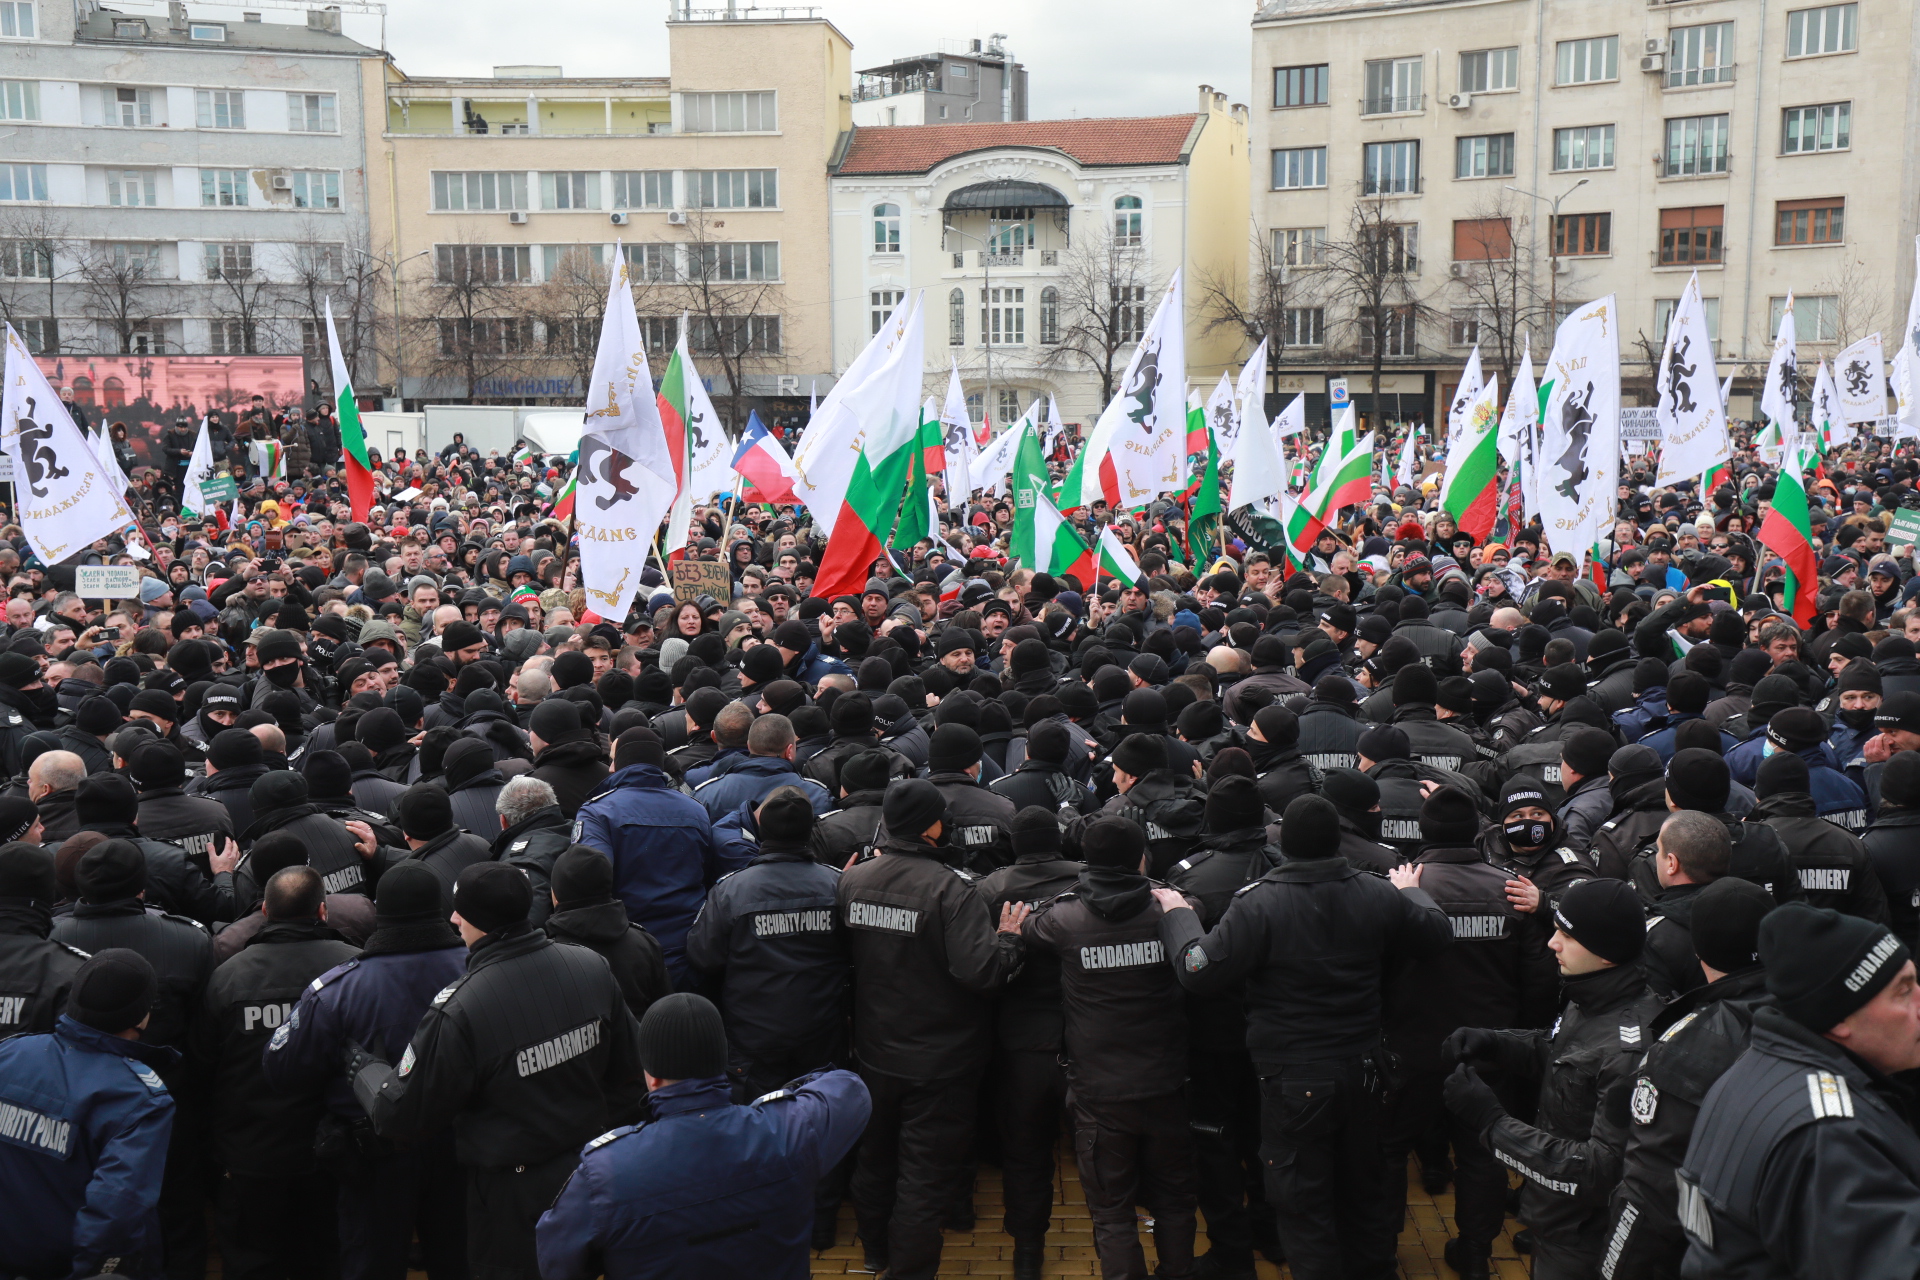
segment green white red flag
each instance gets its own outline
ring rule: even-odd
[[[351,517],[355,521],[365,521],[372,506],[374,492],[373,471],[347,365],[340,347],[328,298],[323,305],[337,422],[340,431]]]
[[[1785,588],[1786,606],[1799,627],[1810,627],[1817,610],[1818,566],[1814,549],[1805,481],[1806,455],[1801,449],[1790,449],[1781,466],[1769,512],[1756,534],[1760,543],[1781,557],[1786,567]]]
[[[1125,546],[1113,532],[1111,526],[1103,526],[1097,542],[1099,573],[1116,579],[1130,587],[1139,581],[1140,573],[1138,565]]]
[[[1089,547],[1050,498],[1040,440],[1031,414],[1014,427],[1020,434],[1012,470],[1014,513],[1010,550],[1021,566],[1056,576],[1070,572],[1088,556]],[[1078,576],[1084,586],[1090,585],[1090,576]]]
[[[1459,433],[1452,442],[1441,487],[1440,507],[1454,517],[1457,527],[1483,545],[1491,533],[1498,516],[1499,478],[1499,407],[1496,375],[1487,378],[1472,401],[1466,406]]]

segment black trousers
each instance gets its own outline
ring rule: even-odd
[[[1004,1230],[1018,1242],[1038,1242],[1049,1229],[1055,1194],[1055,1146],[1065,1109],[1067,1090],[1065,1073],[1055,1050],[1001,1050],[996,1055],[993,1075],[996,1088],[995,1117],[1000,1141],[1004,1196]]]
[[[938,1270],[942,1246],[941,1224],[971,1172],[970,1158],[979,1072],[973,1071],[943,1080],[917,1081],[888,1075],[863,1066],[859,1072],[870,1093],[873,1110],[859,1150],[851,1188],[861,1235],[870,1250],[887,1256],[889,1280],[932,1280]]]
[[[1173,1278],[1193,1275],[1196,1201],[1192,1134],[1185,1097],[1178,1093],[1150,1099],[1110,1102],[1086,1098],[1070,1092],[1067,1104],[1074,1127],[1076,1158],[1092,1221],[1095,1246],[1105,1280],[1144,1280],[1148,1273],[1138,1235],[1135,1204],[1144,1204],[1152,1215],[1159,1276]]]
[[[1461,1239],[1470,1253],[1484,1257],[1503,1226],[1508,1182],[1504,1170],[1481,1140],[1446,1109],[1442,1092],[1445,1075],[1438,1072],[1418,1072],[1388,1102],[1383,1142],[1384,1160],[1382,1195],[1385,1229],[1397,1237],[1405,1223],[1407,1156],[1437,1124],[1444,1133],[1442,1152],[1449,1141],[1454,1153],[1455,1216]]]
[[[1687,1248],[1686,1238],[1674,1220],[1672,1205],[1654,1211],[1630,1197],[1623,1186],[1615,1188],[1610,1205],[1609,1228],[1600,1266],[1601,1280],[1679,1280],[1680,1270]]]
[[[551,1206],[579,1161],[578,1148],[573,1148],[542,1164],[503,1169],[467,1169],[467,1247],[473,1280],[540,1280],[534,1231],[539,1217]]]
[[[176,1122],[171,1132],[157,1207],[162,1237],[166,1280],[203,1280],[207,1269],[206,1211],[209,1170],[204,1154],[206,1111],[191,1094],[176,1093]]]
[[[421,1149],[367,1162],[359,1171],[338,1178],[338,1225],[341,1280],[406,1280],[410,1244],[417,1231],[429,1280],[468,1280],[466,1225],[466,1193],[462,1171],[454,1159],[452,1137],[443,1132]]]
[[[1275,1208],[1278,1235],[1294,1280],[1382,1280],[1395,1274],[1395,1235],[1382,1229],[1382,1105],[1379,1081],[1369,1060],[1358,1058],[1288,1066],[1262,1079],[1262,1158],[1266,1168],[1268,1200]]]
[[[1250,1263],[1257,1240],[1272,1243],[1274,1229],[1273,1212],[1266,1202],[1260,1154],[1260,1082],[1246,1050],[1215,1051],[1195,1049],[1190,1052],[1187,1095],[1194,1135],[1197,1197],[1215,1262]]]
[[[339,1273],[335,1186],[332,1177],[322,1173],[285,1177],[227,1171],[219,1184],[215,1216],[215,1235],[222,1260],[222,1280],[328,1280]]]

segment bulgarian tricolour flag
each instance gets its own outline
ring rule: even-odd
[[[1454,517],[1458,529],[1473,536],[1477,543],[1484,543],[1491,533],[1498,515],[1500,444],[1498,427],[1500,419],[1496,376],[1489,376],[1464,412],[1461,429],[1450,450],[1440,496],[1440,507]]]
[[[901,506],[898,520],[888,545],[896,549],[911,549],[924,538],[939,542],[939,526],[933,503],[931,476],[940,472],[945,465],[944,434],[936,404],[929,398],[922,404],[918,436],[919,448],[910,454],[906,496]]]
[[[1306,493],[1296,500],[1289,494],[1283,500],[1282,522],[1285,527],[1290,553],[1302,565],[1320,530],[1333,522],[1336,511],[1345,506],[1365,503],[1372,496],[1372,435],[1356,440],[1354,410],[1350,404],[1342,413],[1325,448],[1308,481]]]
[[[1770,511],[1756,534],[1761,544],[1779,555],[1786,565],[1786,604],[1798,627],[1809,628],[1815,615],[1818,586],[1818,566],[1813,544],[1804,472],[1814,460],[1809,449],[1792,448],[1781,464]]]
[[[1129,586],[1135,585],[1139,580],[1140,573],[1138,565],[1126,547],[1113,532],[1111,526],[1104,526],[1101,531],[1096,546],[1098,557],[1098,570],[1100,574],[1110,576]]]
[[[1050,498],[1040,440],[1030,415],[1015,428],[1022,434],[1016,449],[1012,477],[1014,518],[1010,549],[1022,567],[1056,576],[1073,572],[1084,587],[1091,585],[1093,565],[1087,543],[1078,536],[1071,523]]]
[[[572,518],[574,509],[577,483],[577,473],[570,477],[556,498],[549,515],[556,520],[567,520]]]
[[[373,502],[374,487],[365,434],[359,415],[346,363],[342,354],[331,313],[330,298],[325,304],[325,319],[337,421],[340,433],[352,519],[359,522],[366,519]]]

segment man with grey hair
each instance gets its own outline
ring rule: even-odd
[[[1659,828],[1653,862],[1662,892],[1648,907],[1648,922],[1642,962],[1650,987],[1664,999],[1681,995],[1706,984],[1692,942],[1693,903],[1699,892],[1728,873],[1732,853],[1731,834],[1718,816],[1686,809],[1670,813]]]
[[[520,670],[509,683],[508,694],[509,712],[524,729],[533,710],[553,693],[553,683],[547,669],[529,663]]]
[[[536,928],[541,927],[553,907],[549,883],[555,860],[571,845],[573,822],[566,816],[551,785],[542,780],[524,775],[509,779],[501,789],[494,804],[502,827],[491,848],[491,859],[517,866],[527,875],[534,893],[528,921]]]
[[[43,840],[51,843],[63,841],[80,830],[75,810],[76,788],[89,774],[88,766],[77,753],[57,749],[44,752],[28,767],[28,797],[39,809],[44,830]]]

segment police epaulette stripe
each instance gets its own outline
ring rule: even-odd
[[[725,873],[715,881],[714,886],[716,888],[727,880],[740,873],[744,868],[740,868]]]
[[[1855,1113],[1848,1085],[1844,1077],[1833,1072],[1807,1072],[1807,1083],[1813,1115],[1817,1118],[1852,1118]]]
[[[56,940],[56,945],[61,947],[76,957],[85,960],[92,958],[92,953],[87,952],[71,945]]]
[[[1600,829],[1603,831],[1613,830],[1618,826],[1622,819],[1618,818],[1613,818],[1604,823]]]
[[[1619,1029],[1619,1040],[1623,1048],[1637,1048],[1641,1046],[1644,1038],[1642,1027],[1638,1024],[1620,1024]]]
[[[356,968],[360,962],[357,958],[345,962],[313,979],[309,985],[308,990],[317,992],[333,981]]]
[[[1237,897],[1247,892],[1261,884],[1263,880],[1254,880],[1234,891],[1232,896]]]
[[[463,975],[436,993],[430,1003],[430,1007],[438,1008],[443,1006],[464,982],[469,975]]]
[[[645,1125],[632,1125],[619,1127],[602,1134],[591,1140],[583,1147],[582,1155],[596,1150],[623,1137],[639,1131]]]
[[[975,884],[979,878],[974,874],[962,868],[956,867],[947,868],[968,884]]]
[[[153,1094],[165,1096],[170,1092],[159,1075],[150,1066],[130,1058],[124,1059],[133,1073]]]
[[[713,776],[694,785],[693,790],[697,791],[720,780],[722,776],[727,775]]]
[[[211,932],[204,923],[187,916],[164,911],[160,913],[161,918],[188,924],[205,933]]]
[[[755,1098],[750,1105],[758,1106],[764,1103],[790,1098],[796,1096],[789,1090],[783,1087]]]

